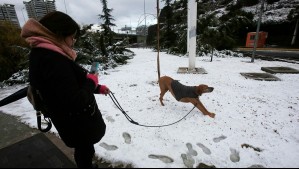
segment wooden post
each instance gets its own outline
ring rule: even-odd
[[[159,6],[159,0],[157,0],[157,64],[158,78],[158,82],[160,78],[160,59],[159,61],[160,57],[159,59],[160,46],[159,41],[160,37],[159,32],[160,32],[159,23],[160,25],[159,20],[159,9],[160,11]]]

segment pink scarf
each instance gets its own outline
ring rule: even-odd
[[[45,48],[59,53],[74,61],[75,60],[77,56],[75,51],[70,47],[66,44],[65,40],[61,38],[59,38],[53,33],[46,28],[37,21],[31,18],[25,24],[22,29],[21,36],[21,37],[25,38],[26,42],[30,44],[31,47],[36,48],[36,47]]]

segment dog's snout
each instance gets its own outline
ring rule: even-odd
[[[209,91],[211,92],[215,89],[213,87],[209,87]]]

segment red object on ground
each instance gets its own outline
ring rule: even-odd
[[[261,31],[260,30],[257,44],[257,48],[260,48],[265,47],[266,40],[268,36],[268,32],[265,32]],[[253,48],[254,46],[254,44],[256,32],[248,32],[246,42],[246,47]]]

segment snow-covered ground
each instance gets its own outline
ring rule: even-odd
[[[283,168],[290,167],[299,168],[299,74],[274,74],[282,81],[260,81],[243,78],[240,73],[264,73],[260,67],[269,67],[284,66],[299,69],[299,64],[295,64],[283,62],[273,62],[256,59],[254,63],[248,63],[251,58],[235,57],[215,57],[213,62],[209,62],[210,58],[205,56],[196,58],[196,67],[204,68],[208,74],[177,74],[178,67],[188,67],[188,58],[160,53],[161,71],[161,76],[166,75],[178,80],[183,84],[191,86],[205,84],[214,87],[214,92],[207,94],[203,94],[200,99],[207,109],[217,115],[214,119],[203,115],[198,109],[194,109],[184,120],[172,126],[157,128],[140,127],[130,123],[113,103],[109,96],[96,95],[97,102],[107,125],[106,136],[95,146],[97,155],[109,162],[130,164],[134,167],[173,168],[196,167],[201,163],[221,168],[244,167],[279,167]],[[147,49],[131,49],[137,54],[128,64],[100,73],[100,83],[108,86],[114,94],[122,107],[132,119],[143,125],[163,125],[177,121],[187,114],[194,106],[189,103],[184,103],[176,101],[169,92],[163,98],[165,106],[161,106],[159,100],[160,91],[157,82],[157,53]],[[22,99],[0,108],[5,113],[20,117],[21,121],[28,124],[36,129],[36,119],[34,111],[27,99]],[[24,86],[14,86],[0,89],[0,99],[13,93]],[[51,131],[57,133],[54,127]]]
[[[261,20],[262,23],[267,22],[279,22],[286,21],[287,19],[287,17],[291,10],[295,8],[299,3],[299,0],[281,0],[272,4],[267,4],[266,1],[265,1],[263,14]],[[249,7],[243,7],[242,9],[247,12],[250,12],[254,14],[254,20],[258,20],[261,7],[261,4],[260,4]]]

